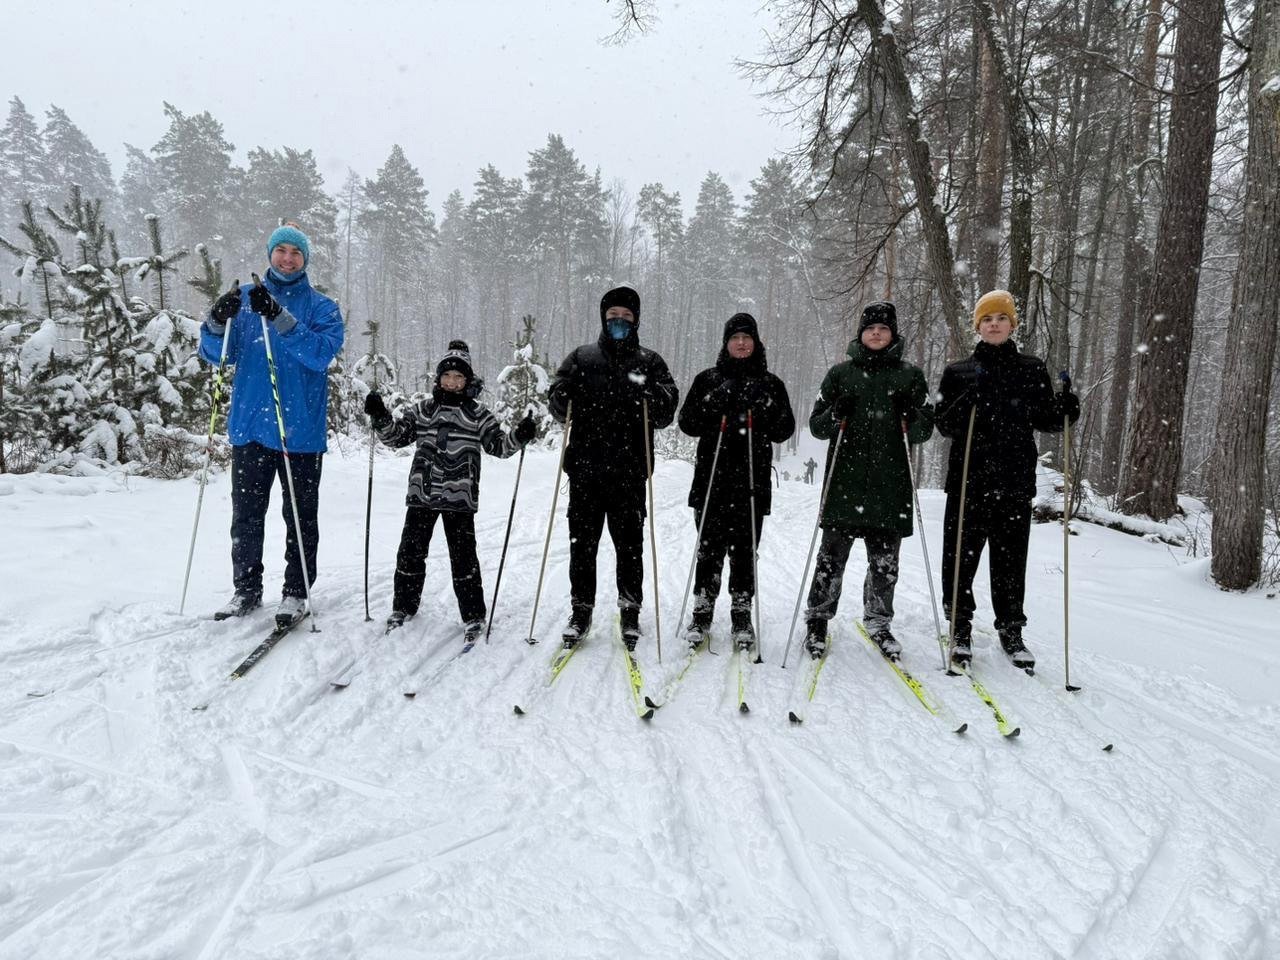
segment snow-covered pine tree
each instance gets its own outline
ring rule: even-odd
[[[515,339],[513,361],[498,374],[496,391],[497,395],[493,411],[506,430],[513,429],[528,411],[532,413],[537,427],[537,438],[541,439],[556,427],[556,423],[548,408],[548,395],[551,373],[545,358],[539,355],[535,342],[537,331],[535,317],[527,314],[522,317],[522,328]]]
[[[5,201],[0,207],[0,233],[6,234],[20,222],[15,220],[15,202],[27,201],[40,206],[45,203],[48,191],[46,150],[39,126],[20,98],[14,95],[9,102],[9,112],[5,124],[0,129],[0,195]]]
[[[43,133],[47,154],[47,174],[49,183],[60,187],[71,184],[79,184],[84,195],[102,201],[107,212],[118,210],[118,195],[108,159],[60,107],[53,104],[46,113],[47,119]]]

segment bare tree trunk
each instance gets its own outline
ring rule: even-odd
[[[1170,116],[1164,199],[1158,230],[1151,292],[1144,301],[1142,339],[1147,349],[1139,359],[1133,429],[1126,456],[1131,468],[1122,487],[1119,508],[1125,512],[1165,519],[1177,511],[1176,487],[1181,465],[1185,394],[1202,255],[1215,133],[1224,10],[1222,0],[1184,0],[1181,6],[1175,52],[1174,98]]]
[[[984,292],[997,288],[1003,217],[1002,213],[1005,170],[1006,137],[1001,108],[1003,96],[998,73],[989,44],[980,30],[975,37],[976,46],[980,49],[980,102],[978,113],[982,118],[975,136],[975,150],[977,154],[975,195],[976,233],[975,252],[978,287]]]
[[[1280,77],[1280,0],[1257,0],[1253,15],[1249,93],[1249,125],[1244,224],[1233,298],[1232,328],[1226,340],[1226,353],[1212,462],[1211,495],[1214,508],[1212,535],[1212,577],[1222,588],[1245,589],[1260,579],[1266,502],[1264,464],[1269,402],[1280,312],[1280,88],[1276,78]]]
[[[899,147],[905,158],[915,191],[917,208],[928,253],[929,270],[940,297],[943,312],[949,326],[952,354],[959,357],[965,350],[967,326],[959,287],[955,273],[955,262],[945,216],[937,200],[937,189],[930,148],[922,133],[918,110],[895,35],[887,25],[881,0],[858,0],[858,13],[869,31],[877,63],[884,78],[899,129]]]
[[[1154,84],[1163,0],[1149,0],[1141,57],[1133,90],[1134,103],[1132,136],[1125,149],[1125,210],[1123,231],[1124,247],[1120,301],[1116,326],[1113,373],[1107,406],[1109,412],[1097,478],[1098,487],[1107,492],[1117,491],[1120,479],[1120,462],[1129,404],[1133,362],[1134,335],[1140,282],[1142,245],[1138,237],[1145,183],[1145,156],[1154,104]]]

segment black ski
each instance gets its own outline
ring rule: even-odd
[[[307,618],[308,614],[305,612],[287,624],[277,624],[276,628],[231,672],[227,679],[232,680],[241,679],[285,637]],[[225,682],[221,682],[205,700],[193,707],[194,712],[206,710],[214,698],[227,687]]]

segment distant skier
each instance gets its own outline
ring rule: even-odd
[[[846,349],[849,359],[832,367],[824,379],[808,425],[816,439],[836,438],[842,421],[846,427],[838,452],[834,442],[828,446],[827,463],[837,458],[820,524],[824,530],[808,599],[806,646],[813,657],[821,656],[826,649],[828,621],[835,615],[841,595],[844,571],[854,539],[863,539],[868,563],[863,590],[863,621],[870,636],[885,656],[896,659],[902,648],[891,631],[901,540],[913,533],[912,491],[903,432],[905,422],[909,442],[924,443],[933,433],[933,415],[922,370],[902,360],[903,341],[898,332],[895,306],[886,300],[865,306],[856,337]]]
[[[549,391],[549,410],[560,423],[572,417],[565,467],[570,483],[568,514],[570,549],[571,616],[562,636],[566,648],[575,645],[590,629],[596,591],[596,555],[603,527],[607,522],[617,558],[616,579],[623,640],[633,649],[640,635],[639,613],[643,598],[643,527],[645,512],[646,444],[652,457],[653,430],[667,427],[674,418],[679,392],[661,355],[639,345],[640,296],[631,287],[623,286],[606,291],[600,302],[601,333],[595,343],[577,347],[562,361]],[[649,434],[643,433],[643,404],[648,403]]]
[[[1019,323],[1011,294],[997,289],[981,296],[974,310],[974,328],[980,338],[971,357],[946,366],[941,379],[937,424],[940,433],[952,439],[947,477],[942,572],[944,606],[950,618],[951,612],[962,467],[971,411],[974,417],[963,525],[953,660],[962,666],[971,660],[971,623],[975,607],[972,584],[984,546],[989,545],[990,582],[995,621],[1003,649],[1016,665],[1032,669],[1036,661],[1023,642],[1025,575],[1037,452],[1033,431],[1061,432],[1065,415],[1074,423],[1080,411],[1078,398],[1067,389],[1055,395],[1043,360],[1020,353],[1011,336]]]
[[[813,484],[814,480],[814,475],[817,464],[816,460],[811,457],[804,463],[805,470],[803,481],[807,484]]]
[[[425,565],[436,520],[442,520],[449,551],[454,590],[464,628],[464,641],[474,641],[484,627],[486,608],[476,547],[474,517],[478,509],[481,451],[506,459],[535,436],[535,424],[528,413],[510,434],[504,432],[493,414],[477,399],[481,385],[473,370],[467,343],[454,339],[437,365],[433,393],[392,417],[378,391],[367,394],[365,408],[381,441],[392,448],[418,443],[410,470],[405,520],[396,561],[393,607],[385,628],[390,633],[418,611],[425,580]]]
[[[725,323],[721,350],[714,366],[699,373],[691,384],[679,417],[680,430],[699,439],[694,474],[688,502],[693,507],[695,528],[701,527],[694,578],[692,615],[685,639],[696,648],[712,621],[727,551],[730,569],[729,586],[732,639],[737,647],[748,648],[755,640],[751,620],[751,607],[755,591],[752,557],[753,542],[758,544],[764,516],[770,512],[772,443],[782,443],[794,433],[795,420],[783,380],[768,371],[764,345],[759,338],[757,321],[748,313],[737,313]],[[755,530],[751,528],[750,478],[748,471],[747,413],[752,412],[752,459],[754,468]],[[727,419],[713,478],[711,469],[723,417]],[[710,501],[705,500],[710,483]]]
[[[303,617],[308,588],[317,579],[318,508],[322,458],[327,445],[327,368],[344,344],[344,326],[337,303],[311,288],[306,272],[310,240],[296,225],[284,225],[271,232],[266,248],[270,263],[262,285],[244,284],[217,299],[201,329],[200,356],[208,362],[218,364],[226,336],[226,362],[236,368],[227,427],[232,449],[232,516],[231,531],[234,597],[214,614],[215,620],[242,616],[261,605],[263,569],[262,558],[265,518],[275,477],[280,477],[286,533],[286,571],[276,621],[284,626]],[[282,409],[284,434],[304,545],[308,584],[305,580],[286,481],[281,438],[263,334],[263,318],[267,321]]]

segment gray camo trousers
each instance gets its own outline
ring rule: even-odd
[[[806,620],[830,620],[835,616],[841,595],[844,572],[854,540],[863,539],[866,548],[867,568],[863,589],[863,620],[868,632],[872,634],[891,625],[894,614],[893,601],[898,574],[898,559],[901,537],[887,532],[871,531],[856,535],[824,528],[812,584],[809,592]]]

